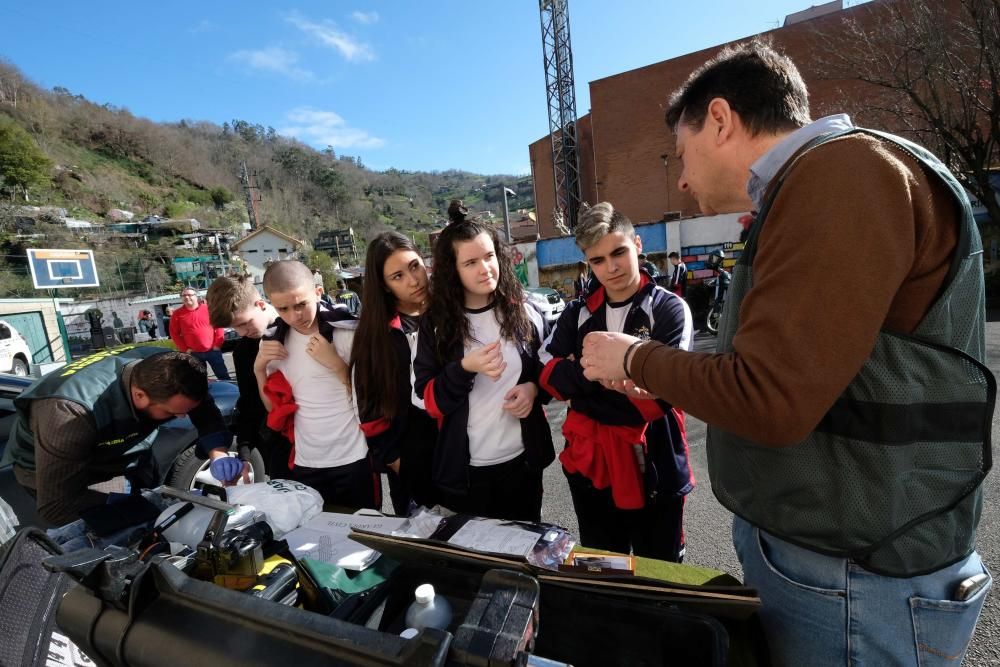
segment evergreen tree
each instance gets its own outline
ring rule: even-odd
[[[0,176],[3,180],[4,187],[11,189],[11,199],[15,196],[19,187],[27,200],[27,188],[49,182],[51,162],[41,151],[34,139],[10,118],[6,116],[0,116]]]

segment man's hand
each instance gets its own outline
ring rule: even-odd
[[[287,358],[287,352],[282,343],[275,341],[261,341],[257,356],[254,363],[254,371],[259,374],[265,372],[267,365],[270,361],[281,360]]]
[[[601,380],[600,383],[607,389],[619,392],[631,398],[647,400],[652,399],[657,399],[656,395],[638,387],[632,380],[624,379],[626,380]]]
[[[623,362],[626,353],[630,345],[640,339],[620,333],[602,332],[592,332],[585,336],[581,361],[585,377],[591,380],[622,380],[626,378]]]
[[[481,373],[495,381],[499,379],[506,367],[506,363],[503,358],[500,340],[472,350],[463,357],[461,364],[466,371],[476,373]]]
[[[211,455],[210,471],[213,477],[221,482],[224,487],[237,485],[236,484],[241,477],[245,484],[250,482],[249,473],[249,463],[224,453],[224,450],[213,450]]]
[[[400,470],[400,459],[398,458],[392,462],[387,464],[388,468],[398,475]]]
[[[519,419],[525,418],[530,414],[536,397],[538,392],[537,386],[532,382],[529,382],[517,385],[509,391],[504,397],[503,409]]]

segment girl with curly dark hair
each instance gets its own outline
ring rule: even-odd
[[[432,475],[440,503],[457,512],[497,518],[539,521],[541,512],[542,471],[554,458],[551,434],[541,404],[548,397],[539,392],[537,383],[541,366],[537,353],[545,334],[541,314],[527,300],[513,270],[509,252],[492,227],[461,215],[444,229],[434,250],[431,303],[421,325],[414,367],[416,396],[422,398],[428,413],[439,421],[439,432],[432,462]]]
[[[381,234],[371,241],[367,251],[361,317],[354,339],[350,361],[362,430],[365,434],[376,469],[387,474],[394,511],[399,515],[408,515],[410,501],[430,507],[435,504],[430,475],[430,463],[437,432],[436,424],[422,407],[412,404],[411,359],[415,351],[419,324],[428,303],[429,288],[427,271],[417,248],[406,235],[393,231]]]

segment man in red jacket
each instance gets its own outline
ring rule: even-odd
[[[170,320],[169,335],[179,351],[189,353],[211,366],[216,378],[229,381],[231,378],[222,355],[221,348],[224,336],[223,329],[212,327],[209,320],[207,305],[199,302],[196,290],[186,286],[181,292],[183,307],[175,310]]]

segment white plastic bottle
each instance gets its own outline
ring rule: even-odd
[[[408,609],[405,615],[405,621],[406,627],[421,630],[425,628],[434,628],[446,630],[451,623],[452,611],[450,603],[443,596],[437,596],[432,584],[422,584],[415,589],[415,599]]]

